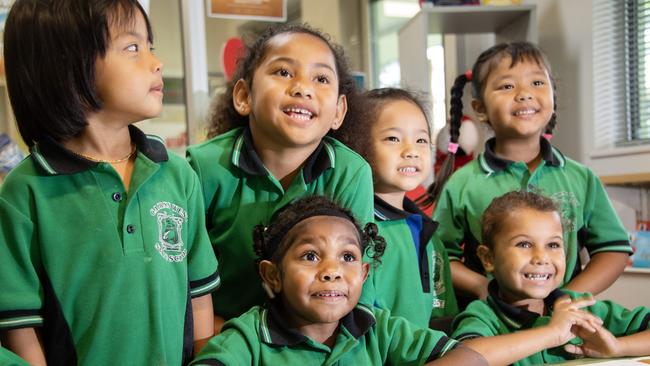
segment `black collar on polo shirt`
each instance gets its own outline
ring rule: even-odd
[[[503,301],[499,295],[499,286],[496,280],[492,279],[488,286],[488,301],[499,317],[505,323],[511,328],[518,330],[522,328],[526,329],[530,327],[533,323],[540,315],[536,313],[511,305]],[[545,308],[548,310],[552,309],[555,302],[558,298],[566,294],[560,289],[556,288],[544,299]]]
[[[58,142],[51,139],[43,139],[33,147],[31,152],[35,161],[46,172],[51,175],[68,174],[73,174],[85,171],[95,166],[100,163],[86,159],[81,156],[74,153],[66,148]],[[135,144],[137,151],[142,153],[157,164],[168,160],[167,151],[163,142],[159,137],[145,134],[139,129],[132,125],[128,126],[131,139]]]
[[[235,147],[233,150],[233,163],[245,172],[252,175],[266,176],[268,172],[255,149],[250,128],[245,126],[242,134],[235,143]],[[325,170],[334,166],[334,159],[333,148],[324,141],[325,137],[304,163],[302,171],[305,183],[309,184],[318,178]]]
[[[479,162],[481,167],[488,173],[497,172],[503,170],[511,164],[515,162],[513,161],[498,157],[494,151],[496,140],[494,137],[485,142],[485,151],[479,157],[480,161]],[[540,149],[542,158],[546,163],[548,165],[556,167],[563,167],[565,163],[565,159],[561,152],[553,147],[546,138],[540,137]]]
[[[406,197],[404,197],[403,204],[404,210],[401,210],[391,205],[376,195],[374,197],[374,214],[378,221],[397,220],[405,219],[410,216],[416,214],[422,216],[423,220],[423,225],[432,225],[432,233],[438,226],[438,222],[434,221],[422,211],[420,209],[415,203]]]
[[[260,324],[260,333],[264,342],[280,346],[292,346],[308,341],[306,336],[291,328],[287,321],[283,306],[280,299],[275,299],[267,302],[266,309],[268,312],[268,317],[262,317]],[[357,339],[365,334],[376,322],[375,318],[371,311],[361,305],[357,305],[354,309],[340,320],[340,325],[344,327]],[[267,333],[270,339],[264,337]]]

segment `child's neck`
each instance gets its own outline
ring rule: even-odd
[[[532,312],[540,315],[544,315],[546,311],[544,299],[526,299],[513,301],[509,300],[500,293],[499,295],[503,301],[507,303],[512,306]]]
[[[376,192],[375,193],[378,197],[392,206],[398,209],[403,211],[404,209],[403,205],[404,199],[406,192],[390,192],[386,193]]]
[[[338,322],[334,323],[308,324],[296,327],[297,331],[306,336],[317,342],[324,344],[331,348],[335,345],[337,337],[339,333],[339,323]]]
[[[539,138],[535,138],[531,139],[497,139],[495,145],[495,153],[498,157],[509,160],[525,162],[531,172],[538,166],[541,161],[541,147]]]

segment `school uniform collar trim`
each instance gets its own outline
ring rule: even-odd
[[[495,142],[495,138],[492,138],[485,142],[485,151],[478,156],[480,166],[485,172],[489,174],[501,171],[507,168],[511,164],[515,162],[513,161],[498,157],[494,151]],[[540,140],[540,146],[542,158],[546,163],[548,165],[555,167],[564,167],[566,160],[562,153],[557,149],[551,145],[547,139],[542,137]]]
[[[432,222],[434,225],[434,229],[438,227],[438,223],[429,219],[427,215],[423,212],[420,209],[415,203],[406,197],[404,199],[403,204],[404,210],[401,210],[391,205],[376,195],[374,197],[374,210],[375,218],[379,221],[399,220],[407,218],[412,215],[417,214],[423,217],[424,222]]]
[[[526,329],[530,327],[536,319],[540,317],[539,314],[513,306],[503,301],[499,296],[499,287],[497,282],[493,279],[488,286],[488,291],[489,295],[487,300],[490,305],[495,311],[500,319],[509,327],[518,330],[522,328]],[[556,288],[544,299],[544,302],[546,309],[552,309],[555,302],[558,298],[566,294],[566,293],[561,290]]]
[[[266,307],[262,308],[260,326],[260,333],[262,341],[269,344],[280,346],[294,346],[308,341],[308,337],[298,332],[290,327],[283,315],[283,306],[279,300],[275,300],[267,303]],[[374,315],[371,310],[360,304],[341,319],[340,325],[346,328],[351,335],[357,339],[364,335],[376,322]]]
[[[255,150],[250,129],[244,126],[243,132],[235,141],[231,160],[232,164],[238,167],[248,174],[263,176],[269,174],[261,159]],[[334,147],[327,141],[325,136],[312,154],[308,157],[303,166],[302,170],[305,183],[309,184],[314,181],[326,170],[335,166],[335,160]]]
[[[73,174],[85,171],[99,164],[98,162],[92,161],[75,154],[58,142],[51,139],[44,139],[32,147],[31,153],[38,165],[47,173],[51,175],[69,174]],[[159,137],[145,134],[139,129],[132,125],[128,125],[131,139],[135,144],[137,151],[143,154],[153,161],[157,163],[163,162],[168,160],[167,151],[163,142]]]

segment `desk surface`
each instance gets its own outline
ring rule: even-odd
[[[589,358],[579,359],[555,364],[553,365],[564,366],[591,365],[604,366],[645,366],[650,365],[650,357],[645,357],[631,358],[609,359],[597,359]]]

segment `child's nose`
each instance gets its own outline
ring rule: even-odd
[[[292,84],[290,88],[290,95],[294,97],[300,97],[312,99],[313,95],[313,90],[309,87],[307,83],[299,79],[295,79]]]
[[[410,144],[411,145],[407,145],[403,151],[403,156],[408,159],[412,159],[420,157],[419,156],[419,154],[417,150],[414,145]]]
[[[533,98],[532,93],[526,90],[520,90],[517,94],[516,99],[521,102],[534,99]]]
[[[532,261],[535,264],[541,265],[548,264],[549,260],[548,255],[546,251],[542,249],[538,249],[534,251]]]
[[[329,260],[331,261],[323,261],[319,277],[321,281],[328,282],[335,281],[341,279],[341,276],[338,263],[335,261]]]
[[[162,71],[163,65],[162,61],[156,56],[157,55],[152,54],[152,68],[153,72],[157,73]]]

